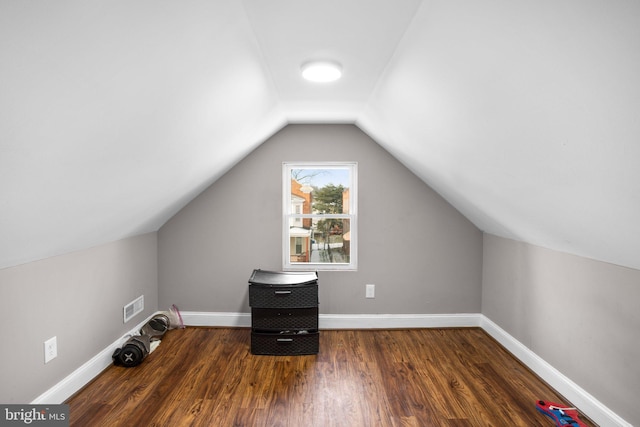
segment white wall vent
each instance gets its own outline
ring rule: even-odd
[[[134,316],[143,311],[144,307],[144,296],[142,295],[128,304],[124,306],[123,313],[124,311],[124,323],[128,322]]]

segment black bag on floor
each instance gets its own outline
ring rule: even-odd
[[[158,341],[170,328],[185,328],[181,316],[176,306],[173,304],[169,312],[156,314],[139,331],[140,335],[136,335],[129,338],[121,348],[116,349],[112,356],[114,364],[126,367],[133,367],[139,365],[143,360],[151,351],[151,341]]]
[[[122,348],[117,348],[112,356],[114,364],[127,367],[133,367],[139,365],[150,352],[150,337],[145,335],[141,336],[133,336],[126,341]]]

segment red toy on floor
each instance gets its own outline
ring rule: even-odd
[[[536,408],[538,411],[552,419],[555,423],[557,427],[588,427],[583,423],[581,422],[578,416],[578,412],[576,408],[567,407],[557,403],[539,400],[536,404]]]

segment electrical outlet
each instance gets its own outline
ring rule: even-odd
[[[366,298],[375,298],[375,285],[373,284],[366,284]]]
[[[44,359],[45,363],[49,362],[53,359],[57,357],[57,337],[55,336],[44,342]]]

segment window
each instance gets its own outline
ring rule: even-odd
[[[357,264],[357,199],[356,194],[357,186],[357,162],[345,162],[290,163],[286,161],[283,165],[283,270],[356,270]]]

